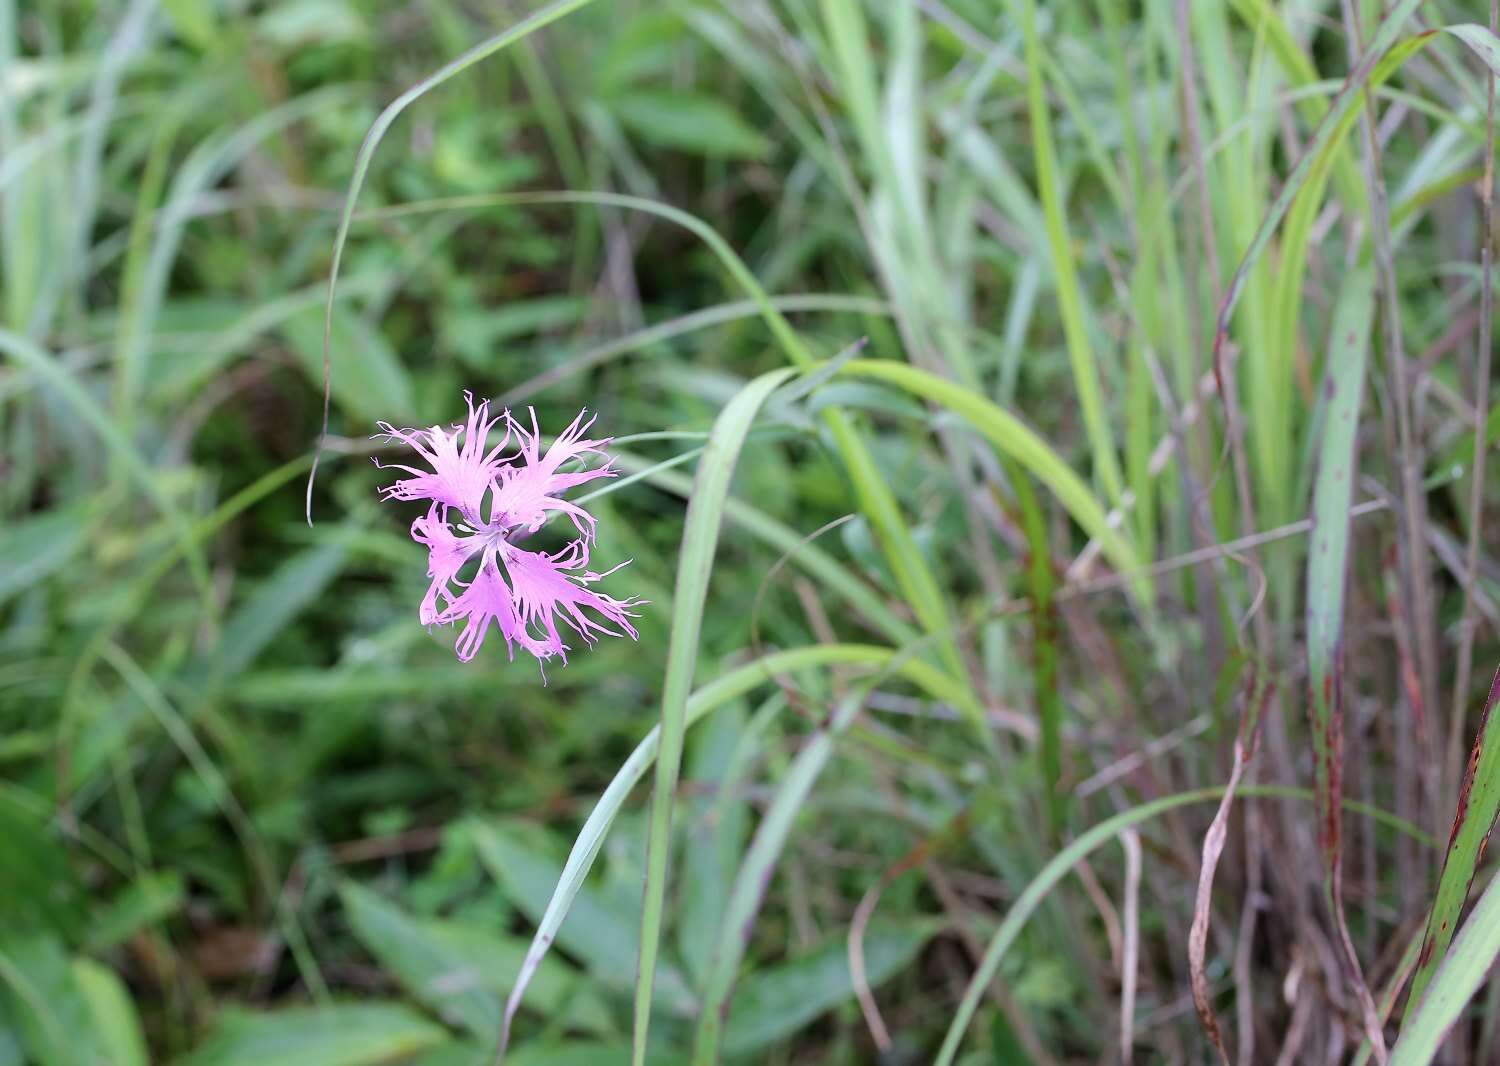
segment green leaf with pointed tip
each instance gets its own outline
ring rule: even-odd
[[[588,886],[581,886],[566,919],[556,933],[556,943],[586,964],[599,979],[620,990],[632,987],[638,946],[637,916]],[[540,921],[562,873],[562,867],[523,843],[517,836],[500,827],[475,821],[469,829],[482,862],[518,909],[534,921]],[[690,1016],[696,1009],[696,1000],[680,970],[670,964],[662,964],[659,974],[660,1003],[679,1016]]]
[[[395,904],[358,884],[346,883],[339,888],[342,903],[356,938],[422,1003],[446,1022],[464,1029],[492,1045],[499,1032],[502,996],[507,992],[526,952],[524,942],[454,922],[416,919]],[[525,1005],[547,1016],[565,1016],[570,1028],[598,1032],[610,1032],[613,1027],[607,1005],[585,986],[582,977],[557,960],[548,960],[531,986]]]

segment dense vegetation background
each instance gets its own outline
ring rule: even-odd
[[[0,1064],[490,1063],[530,943],[550,947],[519,1003],[507,1061],[532,1066],[626,1062],[1210,1062],[1364,1062],[1373,1035],[1403,1063],[1497,1061],[1499,899],[1482,849],[1500,796],[1500,733],[1481,718],[1500,618],[1490,373],[1489,168],[1496,41],[1485,4],[1451,1],[562,0],[548,5],[360,0],[0,0]],[[426,560],[406,532],[417,508],[378,500],[376,421],[420,426],[460,419],[465,388],[560,429],[585,405],[616,438],[622,476],[592,495],[601,559],[634,559],[607,590],[645,598],[638,642],[607,640],[546,674],[490,645],[469,665],[417,620]],[[325,298],[337,248],[343,253],[330,305],[331,414],[317,479],[303,499],[322,418]]]

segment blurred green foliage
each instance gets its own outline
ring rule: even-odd
[[[659,717],[690,478],[713,417],[761,372],[852,352],[913,367],[835,365],[769,396],[738,460],[697,642],[699,686],[778,650],[831,647],[824,665],[756,678],[688,731],[651,1013],[650,1063],[706,1062],[719,1044],[695,1035],[722,945],[744,945],[720,1035],[729,1062],[913,1063],[936,1051],[989,939],[1068,836],[1161,796],[1223,782],[1247,662],[1275,681],[1264,778],[1311,782],[1302,621],[1310,608],[1351,691],[1344,791],[1397,816],[1360,824],[1356,932],[1373,981],[1401,987],[1390,949],[1426,916],[1437,858],[1388,828],[1444,830],[1453,811],[1441,749],[1473,734],[1461,682],[1451,722],[1413,712],[1448,680],[1455,632],[1500,595],[1491,537],[1476,535],[1476,574],[1463,571],[1471,422],[1500,427],[1466,360],[1480,276],[1471,263],[1485,86],[1459,42],[1406,40],[1379,76],[1398,332],[1421,366],[1415,421],[1426,533],[1414,570],[1392,522],[1309,572],[1302,529],[1237,540],[1308,514],[1321,443],[1377,502],[1400,481],[1388,335],[1354,369],[1332,362],[1333,291],[1369,326],[1375,273],[1349,271],[1372,225],[1351,118],[1277,240],[1251,258],[1223,397],[1209,356],[1220,297],[1347,69],[1342,6],[1318,0],[1189,5],[977,0],[597,0],[417,97],[373,153],[332,301],[332,413],[318,480],[303,499],[321,420],[325,300],[340,212],[363,138],[392,98],[534,9],[436,0],[0,0],[0,1064],[488,1064],[506,1005],[574,847],[601,847],[523,997],[507,1063],[543,1066],[629,1061],[650,812],[639,788],[597,838],[578,835],[596,801]],[[601,559],[632,559],[607,589],[646,598],[639,641],[608,640],[541,674],[489,647],[469,665],[416,619],[426,580],[409,504],[379,504],[376,425],[452,423],[466,390],[536,412],[545,433],[588,406],[619,444],[622,477],[592,496]],[[1183,998],[1187,931],[1206,815],[1179,809],[1146,826],[1144,876],[1102,852],[1041,904],[998,966],[966,1061],[1050,1065],[1151,1049],[1150,1061],[1200,1061],[1210,1048]],[[1285,803],[1219,877],[1216,926],[1249,928],[1243,973],[1226,938],[1208,977],[1246,999],[1260,1061],[1288,1030],[1353,1047],[1344,973],[1303,948],[1328,939],[1309,805]],[[1362,421],[1324,443],[1325,379],[1371,394]],[[484,202],[539,189],[608,194],[610,201]],[[1292,973],[1318,990],[1313,1021],[1281,994]],[[1494,994],[1474,1020],[1477,1063],[1500,1015]],[[768,824],[800,773],[807,792],[786,821]],[[1434,600],[1425,622],[1407,602],[1421,574]],[[1430,635],[1442,661],[1424,665],[1407,631]],[[724,243],[713,248],[665,208],[684,210]],[[1113,509],[1099,566],[1085,545]]]

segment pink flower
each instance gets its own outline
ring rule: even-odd
[[[528,431],[507,412],[490,419],[488,401],[476,405],[467,392],[468,418],[461,427],[399,430],[380,422],[384,437],[410,445],[433,470],[394,466],[410,475],[381,490],[385,499],[430,501],[428,512],[413,522],[410,535],[429,550],[428,573],[431,583],[418,611],[424,625],[465,622],[454,647],[461,661],[473,659],[494,623],[513,657],[516,644],[543,663],[556,654],[566,663],[567,646],[557,628],[558,619],[590,645],[601,635],[638,637],[630,621],[639,599],[618,600],[589,588],[625,563],[601,574],[587,570],[595,519],[576,504],[559,498],[561,492],[597,478],[615,476],[607,456],[601,466],[562,473],[559,468],[570,461],[602,452],[610,440],[583,437],[594,421],[581,415],[541,454],[534,410]],[[568,516],[576,534],[559,552],[524,551],[512,541],[538,531],[552,512]],[[494,448],[487,449],[489,431],[503,420],[506,434]],[[505,459],[499,455],[514,433],[519,452]],[[478,565],[468,580],[459,576],[474,559]],[[483,519],[486,494],[489,518]]]
[[[509,432],[491,451],[482,454],[490,430],[500,419],[488,419],[488,402],[483,402],[476,410],[471,393],[464,394],[470,413],[463,427],[454,426],[451,434],[436,425],[426,430],[396,429],[383,422],[379,423],[384,436],[407,444],[434,469],[431,473],[402,465],[394,466],[413,475],[382,490],[386,499],[412,500],[428,499],[460,511],[469,522],[477,522],[480,502],[503,465],[498,454],[509,440]],[[510,417],[507,411],[502,417],[509,423]]]

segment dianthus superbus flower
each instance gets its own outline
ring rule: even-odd
[[[642,600],[618,600],[589,588],[625,563],[601,574],[587,569],[596,526],[593,516],[558,494],[594,479],[616,476],[604,449],[610,440],[584,437],[593,422],[581,413],[543,453],[533,409],[528,430],[507,411],[490,418],[488,401],[476,405],[467,392],[468,417],[462,425],[415,430],[380,424],[383,436],[410,446],[432,470],[393,464],[388,467],[410,474],[381,490],[385,499],[429,502],[428,511],[411,524],[412,539],[428,549],[429,588],[419,607],[419,620],[428,626],[464,622],[454,647],[460,660],[469,661],[477,654],[492,624],[499,630],[511,658],[517,645],[543,662],[555,655],[565,662],[568,648],[557,627],[559,619],[590,645],[600,635],[638,637],[629,620]],[[557,552],[525,550],[515,542],[539,530],[552,514],[564,515],[571,524],[572,539]],[[602,465],[562,472],[570,461],[602,456]],[[503,423],[504,431],[498,443],[489,447],[490,432]],[[508,458],[501,454],[513,438],[518,450]]]

